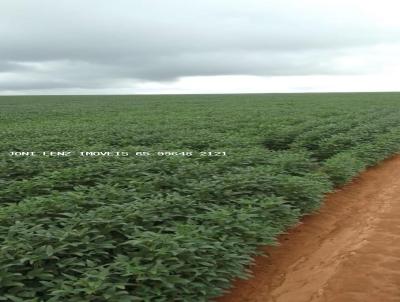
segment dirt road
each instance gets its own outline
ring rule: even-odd
[[[270,257],[258,257],[253,268],[254,278],[247,281],[234,281],[234,287],[230,293],[216,301],[221,302],[366,302],[400,302],[400,156],[396,156],[363,173],[350,184],[327,196],[324,205],[318,213],[305,217],[301,224],[280,237],[280,246],[265,248]]]

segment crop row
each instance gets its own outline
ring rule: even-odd
[[[41,302],[48,301],[207,301],[227,291],[233,278],[249,276],[247,268],[261,245],[275,244],[276,238],[303,215],[318,209],[325,193],[348,181],[364,169],[400,151],[400,107],[397,94],[306,94],[299,95],[166,96],[52,97],[0,97],[0,138],[0,281],[0,300]],[[102,151],[224,151],[228,155],[219,157],[82,158],[10,157],[9,151],[50,151]]]

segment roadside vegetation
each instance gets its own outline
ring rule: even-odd
[[[277,236],[299,220],[301,216],[318,209],[325,193],[346,183],[367,167],[375,164],[400,150],[400,93],[352,93],[348,94],[323,94],[140,96],[64,96],[0,97],[0,301],[93,301],[206,301],[223,293],[235,277],[245,278],[249,275],[246,269],[261,245],[274,245]],[[79,152],[110,152],[105,154],[118,156],[79,156]],[[38,156],[11,156],[8,152],[38,152]],[[68,152],[74,156],[49,156],[49,152]]]

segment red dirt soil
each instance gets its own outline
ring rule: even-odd
[[[301,223],[279,238],[280,246],[264,248],[269,257],[257,257],[252,268],[254,277],[248,280],[235,280],[232,291],[215,301],[219,302],[372,302],[400,302],[400,156],[398,155],[360,174],[353,182],[326,196],[324,204],[318,213],[304,217]]]

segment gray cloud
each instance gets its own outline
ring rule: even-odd
[[[93,88],[118,87],[127,80],[140,81],[172,81],[181,77],[200,75],[315,75],[367,73],[379,69],[368,54],[378,45],[390,45],[400,43],[400,24],[382,24],[377,16],[362,10],[362,1],[326,1],[238,1],[212,0],[194,2],[184,1],[117,0],[112,2],[104,0],[63,0],[55,1],[5,0],[0,3],[0,90],[48,89],[59,88]],[[352,64],[340,64],[344,58],[361,57],[369,58],[358,64],[356,70]]]

